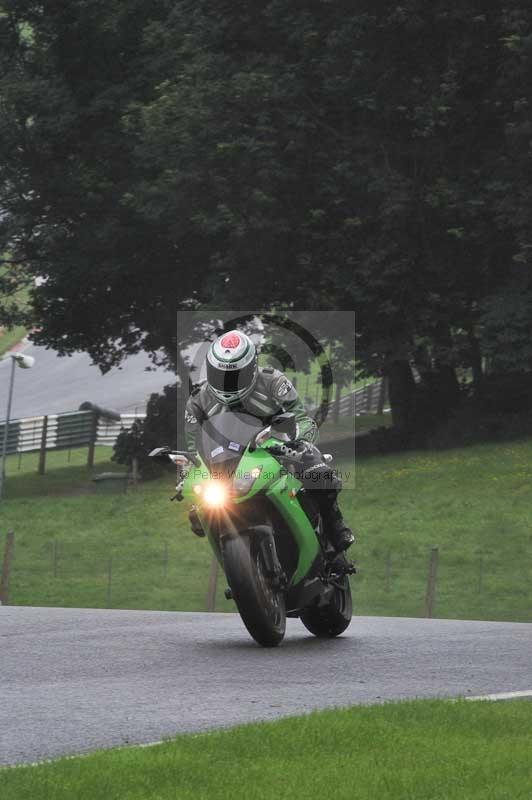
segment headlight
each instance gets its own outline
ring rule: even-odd
[[[210,481],[204,488],[202,494],[203,499],[206,504],[212,507],[218,507],[223,506],[227,497],[227,491],[224,485],[217,481]]]
[[[260,476],[263,467],[255,467],[250,471],[239,475],[234,479],[233,484],[235,491],[239,496],[243,496],[249,493],[256,479]]]

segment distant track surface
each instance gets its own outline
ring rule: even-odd
[[[263,650],[252,642],[236,614],[218,614],[14,607],[0,607],[0,671],[2,683],[0,709],[0,763],[5,765],[33,761],[123,744],[149,742],[176,734],[308,712],[312,709],[417,697],[476,695],[531,689],[532,683],[532,624],[365,617],[356,617],[345,635],[335,640],[318,640],[309,635],[298,620],[289,620],[286,640],[279,649]]]
[[[150,393],[161,391],[164,385],[174,383],[176,379],[174,374],[161,368],[154,368],[146,352],[133,355],[124,360],[120,368],[113,368],[104,376],[86,353],[75,353],[71,356],[61,357],[52,350],[24,343],[18,350],[35,358],[34,368],[27,370],[17,369],[11,418],[17,418],[77,410],[81,403],[88,400],[104,407],[124,413],[144,412]],[[0,421],[5,418],[9,380],[10,360],[4,359],[0,364]]]

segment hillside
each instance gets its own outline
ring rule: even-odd
[[[532,535],[529,529],[532,468],[532,439],[509,444],[484,444],[460,450],[416,452],[358,459],[354,480],[348,479],[341,503],[359,538],[352,551],[360,568],[353,584],[355,613],[416,616],[423,613],[430,548],[440,548],[435,616],[444,617],[531,621],[532,617]],[[12,604],[94,606],[188,610],[203,610],[210,563],[209,546],[189,533],[185,505],[168,502],[172,492],[172,475],[123,492],[119,487],[96,494],[83,465],[85,453],[77,452],[68,464],[66,454],[50,454],[47,476],[35,476],[36,455],[24,456],[19,472],[16,457],[8,459],[7,499],[2,505],[1,535],[9,528],[15,530],[16,548],[11,586]],[[225,584],[219,579],[217,611],[233,608],[221,595]],[[110,452],[101,448],[98,469],[118,469],[106,462]],[[108,592],[109,568],[112,574],[110,598]]]

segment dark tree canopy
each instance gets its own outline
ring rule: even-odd
[[[415,363],[424,381],[451,397],[457,388],[455,368],[469,366],[480,381],[486,354],[502,369],[530,368],[531,245],[531,84],[532,10],[523,2],[408,0],[401,5],[365,0],[272,0],[268,2],[209,0],[40,3],[5,0],[0,25],[2,40],[0,183],[4,248],[23,269],[9,277],[43,275],[47,280],[32,293],[38,340],[62,350],[87,349],[102,366],[135,348],[164,349],[173,360],[176,307],[207,309],[237,307],[357,310],[358,357],[369,373],[391,375],[395,405],[413,390],[409,366]]]

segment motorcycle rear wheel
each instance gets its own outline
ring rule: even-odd
[[[300,618],[307,630],[317,637],[330,638],[336,637],[346,630],[352,620],[352,600],[351,589],[348,577],[344,576],[341,580],[341,588],[335,587],[330,603],[325,606],[308,608],[301,612]]]
[[[261,550],[258,541],[252,537],[245,536],[232,538],[225,541],[223,547],[223,560],[225,573],[235,602],[241,617],[249,633],[257,643],[265,647],[278,646],[285,636],[286,618],[285,596],[282,591],[271,586],[271,582],[265,572]]]

